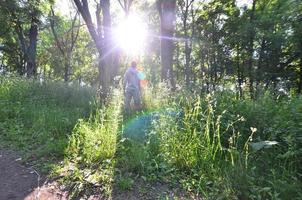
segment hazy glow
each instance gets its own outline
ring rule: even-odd
[[[114,29],[114,37],[118,47],[119,47],[125,51],[125,53],[135,55],[141,54],[145,45],[146,38],[147,34],[146,27],[142,20],[137,16],[136,15],[133,15],[129,16],[125,19],[121,21],[119,25]]]
[[[236,0],[236,4],[238,7],[242,7],[245,6],[250,7],[252,4],[253,0]]]
[[[59,1],[55,1],[55,10],[59,11],[60,13],[61,14],[67,16],[72,10],[72,2],[69,0],[63,0]]]

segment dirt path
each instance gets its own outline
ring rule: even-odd
[[[46,199],[55,200],[63,200],[67,199],[67,193],[60,190],[57,184],[53,183],[48,183],[34,168],[22,166],[22,158],[12,151],[8,150],[0,149],[0,200],[42,200]]]
[[[57,183],[53,182],[49,182],[33,168],[22,165],[22,159],[16,152],[0,148],[0,200],[68,200],[68,192],[59,187]],[[134,186],[132,190],[118,191],[113,191],[112,198],[114,200],[140,200],[167,199],[163,197],[169,197],[169,199],[192,199],[187,196],[180,195],[182,192],[170,190],[166,184],[159,183],[152,185],[146,185],[143,183],[137,182]],[[105,199],[102,195],[98,196],[99,195],[93,196],[94,195],[82,199],[94,200]]]

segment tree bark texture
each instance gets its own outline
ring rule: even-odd
[[[175,29],[174,24],[176,15],[175,11],[176,7],[176,0],[159,0],[157,3],[158,8],[160,17],[160,27],[161,35],[160,39],[161,45],[160,43],[161,55],[161,80],[170,83],[172,88],[176,87],[175,86],[173,75],[173,59],[174,41],[173,43],[174,29]]]
[[[36,52],[37,44],[38,30],[38,26],[39,20],[35,14],[34,13],[31,17],[31,23],[30,28],[28,34],[29,39],[28,37],[29,42],[27,42],[25,38],[26,36],[24,33],[23,27],[21,21],[17,18],[15,22],[15,27],[14,27],[17,34],[20,48],[23,54],[24,59],[25,63],[25,70],[27,77],[32,77],[36,76],[37,69],[36,62]]]
[[[36,76],[37,69],[36,62],[36,51],[37,45],[38,27],[38,19],[35,17],[37,16],[32,16],[31,27],[29,31],[29,44],[28,51],[27,70],[27,75],[30,77]]]
[[[97,3],[96,16],[97,25],[94,25],[91,16],[87,0],[74,0],[75,3],[78,9],[85,22],[89,32],[95,44],[99,54],[99,64],[98,68],[100,80],[100,92],[101,102],[105,105],[109,92],[110,80],[111,82],[119,69],[115,66],[114,67],[113,57],[115,49],[113,48],[111,35],[111,25],[110,4],[110,0],[101,0]],[[102,12],[102,20],[100,15]]]

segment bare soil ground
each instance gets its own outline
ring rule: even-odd
[[[67,193],[59,188],[58,184],[54,182],[50,183],[35,169],[31,167],[27,167],[22,164],[22,158],[18,154],[13,151],[9,150],[0,149],[0,200],[49,200],[63,200],[67,199]]]
[[[7,150],[0,147],[0,200],[68,200],[68,191],[64,190],[64,188],[60,187],[58,183],[49,181],[34,168],[23,164],[22,159],[17,153],[11,150]],[[142,200],[165,199],[199,199],[190,197],[178,190],[173,190],[163,183],[157,183],[150,185],[137,181],[131,190],[119,191],[113,191],[112,198],[114,200]],[[104,195],[94,195],[80,198],[78,199],[84,199],[93,200],[104,199]]]

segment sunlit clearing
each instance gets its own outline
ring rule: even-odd
[[[139,17],[135,15],[130,15],[132,16],[129,16],[118,25],[114,31],[114,33],[115,41],[120,48],[124,50],[126,54],[136,55],[144,53],[143,52],[146,40],[147,33],[146,26],[143,22]]]

